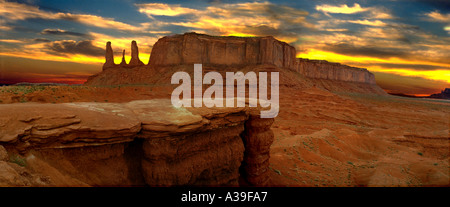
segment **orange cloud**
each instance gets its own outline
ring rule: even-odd
[[[448,14],[441,14],[441,13],[437,11],[432,11],[434,12],[430,12],[425,14],[429,19],[429,20],[434,21],[448,23],[450,23],[450,13]]]
[[[136,4],[139,8],[139,12],[147,14],[152,20],[154,15],[171,16],[176,16],[184,14],[192,15],[186,21],[173,22],[169,24],[191,28],[191,31],[205,31],[210,34],[221,35],[246,36],[251,36],[270,35],[275,36],[283,41],[290,42],[294,42],[298,39],[297,35],[287,34],[284,30],[293,27],[305,27],[312,28],[316,26],[307,22],[306,17],[309,12],[285,6],[273,4],[269,2],[250,2],[248,3],[224,4],[217,4],[207,7],[202,10],[193,9],[174,4],[162,4],[158,3],[146,4]],[[269,15],[271,13],[277,13],[277,16]]]
[[[425,14],[428,18],[427,19],[428,21],[439,22],[446,23],[447,25],[443,27],[443,30],[447,31],[448,34],[450,34],[450,13],[448,14],[442,14],[437,11],[433,11]]]
[[[345,4],[343,4],[339,6],[334,6],[326,4],[316,6],[316,10],[321,11],[323,11],[325,14],[330,13],[334,13],[351,14],[356,13],[363,12],[368,10],[368,8],[363,8],[358,4],[356,3],[352,6],[354,7],[349,7]]]
[[[0,42],[9,43],[23,43],[25,42],[21,40],[11,39],[0,39]]]
[[[153,18],[154,15],[161,16],[175,16],[187,14],[194,14],[198,12],[198,10],[182,7],[178,4],[176,5],[172,5],[160,3],[147,3],[145,4],[137,4],[135,5],[139,7],[139,12],[146,14],[148,17]]]
[[[339,63],[351,65],[357,67],[367,67],[371,71],[381,72],[413,77],[420,77],[432,80],[442,81],[450,83],[450,70],[443,69],[431,70],[423,70],[423,71],[411,69],[395,68],[388,68],[377,66],[377,63],[394,63],[399,64],[422,65],[427,65],[440,67],[445,68],[450,68],[450,64],[431,62],[427,61],[413,60],[408,60],[397,58],[388,58],[388,59],[369,57],[360,57],[350,56],[324,51],[313,49],[308,50],[308,51],[297,54],[297,57],[302,58],[315,59],[326,60]]]
[[[367,20],[350,20],[347,22],[358,24],[372,26],[378,26],[376,27],[382,26],[386,26],[387,24],[379,20],[372,21],[365,19]]]
[[[322,11],[325,15],[330,16],[329,13],[344,14],[354,14],[358,13],[369,12],[368,18],[375,19],[391,19],[394,17],[386,9],[379,7],[362,7],[358,4],[356,3],[351,7],[350,7],[345,4],[344,4],[337,6],[330,5],[328,4],[318,5],[315,7],[317,11]]]

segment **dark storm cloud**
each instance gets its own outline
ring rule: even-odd
[[[395,57],[399,57],[404,58],[408,56],[408,55],[409,54],[402,50],[397,50],[392,48],[378,47],[366,47],[368,46],[357,47],[353,45],[344,43],[340,44],[328,44],[322,49],[340,54],[350,55],[357,56],[365,56],[383,58]]]
[[[41,34],[48,35],[65,35],[72,36],[83,37],[87,37],[88,35],[86,34],[74,32],[68,31],[57,29],[45,29],[41,31]]]
[[[66,54],[82,54],[92,56],[100,56],[104,55],[104,50],[105,49],[94,46],[90,40],[86,40],[77,42],[70,40],[63,40],[65,41],[61,41],[53,42],[48,44],[48,49],[59,54],[60,55],[64,56]]]

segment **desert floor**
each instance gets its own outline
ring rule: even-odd
[[[450,101],[399,97],[388,95],[380,95],[349,93],[334,93],[313,87],[307,88],[291,88],[281,87],[280,92],[280,112],[272,127],[275,134],[275,139],[271,149],[270,165],[272,186],[419,186],[450,185],[449,151],[450,143]],[[97,87],[75,86],[8,86],[0,87],[0,103],[40,102],[45,103],[80,102],[124,102],[132,100],[160,98],[169,98],[173,88],[164,86],[134,85],[136,86],[111,86]]]

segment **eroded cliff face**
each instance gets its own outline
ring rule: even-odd
[[[9,179],[0,179],[0,185],[43,185],[74,186],[92,185],[97,186],[122,185],[150,185],[154,186],[191,185],[239,185],[238,180],[242,175],[250,185],[264,185],[269,177],[259,176],[268,169],[268,153],[271,141],[260,141],[266,143],[264,150],[256,143],[259,138],[254,132],[270,130],[273,119],[267,119],[264,126],[254,125],[251,117],[259,115],[258,109],[246,107],[224,108],[174,108],[168,99],[134,101],[126,103],[80,103],[46,104],[31,103],[17,104],[4,104],[0,106],[0,145],[5,147],[10,155],[20,155],[28,168],[21,168],[13,163],[0,163],[8,168]],[[47,182],[20,181],[20,175],[15,168],[37,176]],[[262,156],[267,159],[262,162],[249,157]],[[240,174],[240,167],[245,167],[244,175]],[[1,157],[8,157],[3,151]],[[244,139],[243,134],[247,134]]]
[[[295,68],[295,48],[283,42],[278,41],[272,37],[245,38],[239,37],[221,37],[204,35],[193,33],[185,33],[187,34],[164,37],[156,42],[152,50],[151,57],[149,61],[149,66],[161,66],[198,63],[216,65],[254,65],[267,63],[272,64],[278,67]]]
[[[307,77],[321,79],[342,81],[355,82],[371,84],[376,84],[374,75],[366,69],[353,67],[345,65],[338,63],[334,63],[322,60],[313,60],[298,58],[297,63],[295,70],[301,74]]]
[[[266,37],[238,37],[212,36],[194,33],[186,33],[182,35],[167,36],[158,40],[153,46],[148,66],[137,60],[139,64],[132,62],[129,64],[122,64],[117,65],[112,62],[112,52],[110,43],[107,44],[107,54],[104,69],[111,69],[90,77],[84,85],[110,85],[118,82],[127,84],[146,83],[153,83],[159,80],[155,80],[150,76],[161,76],[161,73],[169,73],[173,68],[185,65],[193,66],[193,64],[200,63],[205,67],[214,67],[216,71],[235,71],[247,67],[259,67],[262,65],[271,66],[280,70],[289,70],[294,71],[307,78],[358,83],[363,83],[376,86],[374,75],[366,69],[347,66],[337,63],[333,63],[325,61],[296,58],[296,51],[294,47],[284,42],[279,41],[270,36]],[[136,41],[132,43],[132,59],[138,53]],[[140,78],[145,76],[147,79]]]

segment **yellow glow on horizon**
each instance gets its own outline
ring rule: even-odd
[[[450,83],[450,70],[435,70],[419,71],[415,70],[399,69],[387,69],[374,66],[375,67],[371,67],[371,71],[374,71],[391,73],[404,76],[418,77],[422,77],[428,79],[440,81],[444,81],[448,83]]]
[[[361,67],[356,64],[359,63],[364,63],[368,64],[373,63],[373,64],[380,63],[405,64],[410,64],[412,65],[417,64],[438,66],[445,67],[450,67],[450,64],[438,63],[434,62],[422,61],[415,61],[407,60],[396,58],[391,58],[385,59],[369,57],[356,57],[338,54],[314,49],[310,49],[308,52],[304,53],[297,54],[297,58],[304,58],[322,60],[326,60],[332,62],[338,62],[343,64],[347,64],[351,61],[352,66]],[[374,65],[368,68],[369,71],[373,71],[389,73],[405,76],[420,77],[433,80],[444,81],[450,84],[450,70],[426,70],[422,71],[418,70],[410,70],[402,68],[385,68]]]
[[[43,52],[25,53],[4,53],[0,52],[0,56],[6,56],[24,58],[32,59],[37,60],[51,61],[64,62],[71,62],[83,64],[96,64],[96,65],[105,63],[105,58],[103,57],[97,57],[81,55],[78,54],[66,56],[67,57],[61,56],[50,55],[48,54]],[[139,53],[139,58],[144,64],[148,64],[148,62],[150,54],[146,53]],[[115,56],[114,59],[115,64],[120,64],[122,59],[122,56]],[[131,57],[126,55],[125,59],[128,64],[131,58]]]
[[[349,60],[359,62],[374,62],[372,61],[381,62],[385,62],[387,61],[379,58],[365,57],[355,57],[344,55],[338,54],[336,53],[323,51],[314,49],[310,49],[305,53],[301,53],[297,54],[297,58],[303,58],[321,60],[326,60],[332,62],[348,62]]]
[[[235,32],[231,32],[233,33],[229,33],[224,36],[229,36],[244,37],[256,37],[257,35],[243,33]]]
[[[338,62],[342,63],[349,62],[372,63],[381,63],[404,64],[416,64],[429,65],[445,67],[450,67],[450,64],[441,63],[425,61],[420,61],[406,60],[398,58],[392,58],[384,59],[371,57],[357,56],[350,56],[338,54],[332,52],[328,52],[314,49],[310,49],[307,53],[301,53],[297,54],[296,58],[304,58],[321,60],[325,60],[333,62]]]
[[[143,53],[139,53],[139,58],[144,64],[148,64],[150,54]],[[120,64],[122,61],[122,56],[114,56],[114,63],[116,64]],[[127,55],[125,55],[125,62],[128,64],[130,62],[131,58],[131,56]],[[106,62],[105,61],[104,59],[102,63]]]
[[[37,60],[53,61],[64,62],[70,62],[86,64],[93,64],[104,63],[104,58],[81,55],[71,55],[67,57],[50,55],[46,53],[6,53],[0,52],[0,56],[8,56],[15,57],[32,59]]]

